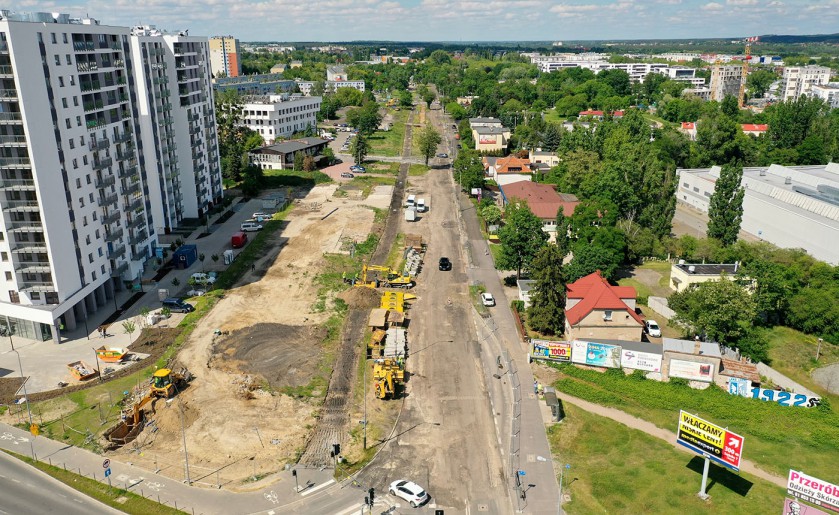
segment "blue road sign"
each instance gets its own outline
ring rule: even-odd
[[[527,473],[523,470],[519,470],[518,473],[521,476],[525,476],[526,474]]]
[[[104,473],[106,478],[110,476],[111,474],[111,470],[110,468],[106,468]]]

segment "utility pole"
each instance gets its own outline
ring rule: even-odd
[[[367,364],[366,349],[365,351],[364,361],[363,384],[363,395],[364,401],[363,434],[363,449],[366,450],[367,438],[367,389],[367,383],[366,378]]]
[[[24,398],[27,410],[30,427],[30,432],[35,436],[33,431],[34,425],[27,393],[26,388],[26,379],[23,372],[22,363],[19,352],[14,347],[12,337],[13,332],[12,329],[11,324],[8,324],[9,330],[9,336],[11,349],[17,356],[21,377],[23,380],[22,386],[23,390]],[[33,461],[37,459],[34,450],[33,438],[28,441],[30,441],[30,449]]]
[[[183,406],[179,398],[179,403],[180,420],[182,432],[182,437],[184,449],[185,461],[185,468],[186,482],[188,486],[191,486],[191,482],[189,468],[187,447],[186,443],[184,422],[183,413]]]
[[[823,338],[818,338],[818,344],[816,356],[816,361],[818,361],[820,356],[820,348],[823,341]]]

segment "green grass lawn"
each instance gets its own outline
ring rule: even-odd
[[[400,163],[396,162],[374,161],[370,162],[365,162],[365,166],[367,169],[368,173],[381,174],[398,175],[399,171]]]
[[[328,175],[316,170],[311,172],[307,172],[290,170],[264,170],[263,182],[265,188],[276,188],[284,186],[293,186],[312,187],[317,184],[326,183],[333,181]]]
[[[560,124],[566,121],[566,117],[558,115],[556,109],[547,109],[544,115],[544,121],[553,123]]]
[[[356,175],[354,178],[343,185],[335,193],[336,196],[345,196],[350,191],[356,190],[361,190],[362,198],[366,198],[375,186],[380,185],[388,185],[392,186],[396,184],[396,177],[392,177],[388,176],[384,177],[380,176],[360,175]]]
[[[679,410],[688,411],[744,436],[745,440],[743,457],[754,462],[766,470],[783,477],[787,475],[789,469],[806,470],[811,474],[833,482],[839,481],[835,464],[839,461],[839,415],[824,406],[818,408],[786,407],[773,403],[731,395],[714,385],[703,391],[692,389],[678,381],[667,383],[646,379],[636,374],[627,376],[620,370],[609,370],[605,373],[564,365],[552,365],[562,372],[562,377],[553,385],[559,390],[595,403],[617,408],[673,432],[676,430]]]
[[[370,146],[370,155],[401,156],[405,132],[405,126],[409,112],[407,111],[391,111],[393,118],[393,122],[389,131],[375,131],[368,139]]]
[[[547,430],[555,463],[571,465],[565,472],[563,493],[570,495],[571,500],[562,507],[570,514],[616,513],[649,514],[657,513],[700,514],[710,513],[751,515],[777,512],[783,503],[784,493],[782,489],[746,474],[737,475],[712,464],[709,475],[711,501],[705,502],[697,497],[702,477],[701,460],[679,451],[664,441],[606,418],[588,413],[572,405],[565,404],[566,418],[561,424],[555,424]]]
[[[409,168],[409,176],[422,176],[426,174],[430,169],[430,167],[422,164],[411,164]]]
[[[6,451],[11,455],[31,465],[81,493],[119,511],[130,514],[145,515],[185,515],[185,512],[163,505],[124,489],[112,487],[94,480],[42,462],[34,462],[30,459],[14,453]]]
[[[618,284],[622,286],[630,286],[635,288],[638,293],[638,297],[642,301],[651,296],[668,296],[673,292],[669,287],[671,263],[665,261],[648,261],[643,264],[630,269],[622,269],[619,276],[625,276],[633,273],[634,277],[624,277],[618,280]],[[658,276],[653,282],[656,273]]]
[[[810,373],[816,368],[839,362],[839,346],[826,342],[822,342],[819,362],[814,361],[818,344],[816,336],[808,335],[787,327],[776,327],[767,333],[768,348],[772,367],[780,372],[813,391],[829,398],[832,405],[839,409],[839,396],[828,394],[827,390],[819,385],[811,378]]]

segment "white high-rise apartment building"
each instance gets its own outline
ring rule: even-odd
[[[206,39],[154,36],[161,55],[152,55],[128,27],[103,26],[93,19],[75,19],[62,14],[0,12],[0,266],[6,285],[0,289],[0,332],[35,339],[58,339],[61,326],[71,331],[92,312],[112,306],[114,293],[141,275],[146,261],[154,255],[160,234],[185,217],[197,217],[222,196],[220,170],[212,113],[212,94],[207,71],[202,79],[198,72],[207,68]],[[153,64],[167,76],[171,90],[161,94],[159,76],[149,72]],[[170,142],[177,146],[178,158],[174,168],[166,162],[165,147]],[[178,43],[195,39],[204,51],[191,53]],[[199,116],[199,124],[187,124],[189,116]],[[194,149],[206,155],[193,160]],[[184,69],[196,78],[180,77]],[[174,130],[167,130],[168,118]]]
[[[813,85],[821,85],[828,84],[830,80],[831,69],[826,67],[816,66],[806,66],[802,67],[785,67],[783,77],[783,86],[780,93],[782,100],[796,99],[802,95],[808,94]]]
[[[839,109],[839,83],[830,83],[822,85],[811,85],[808,95],[817,98],[819,98],[827,103],[832,109]]]
[[[306,97],[295,95],[282,94],[259,97],[245,97],[242,110],[241,120],[239,124],[257,132],[262,136],[266,145],[273,143],[276,138],[289,137],[294,133],[304,131],[310,127],[314,131],[317,126],[317,114],[320,110],[322,98],[318,96]]]
[[[240,57],[241,53],[239,40],[229,36],[217,36],[210,38],[209,42],[210,48],[210,64],[212,72],[214,76],[237,77],[242,75],[242,65]]]

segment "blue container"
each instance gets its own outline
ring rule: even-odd
[[[183,245],[175,251],[173,258],[174,264],[177,269],[185,269],[192,265],[197,260],[198,256],[197,245]]]

